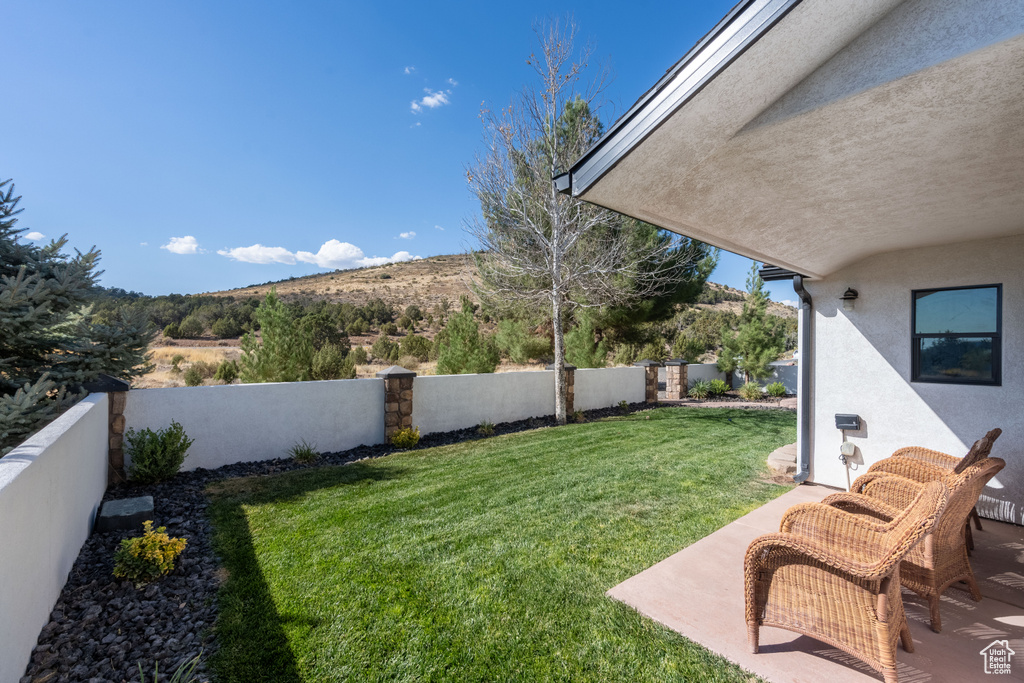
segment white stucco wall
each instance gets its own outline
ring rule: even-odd
[[[618,368],[580,369],[574,370],[574,408],[578,410],[590,410],[614,406],[624,400],[630,403],[644,402],[645,398],[645,369],[641,367],[620,367]]]
[[[242,461],[256,461],[284,457],[290,448],[303,439],[325,453],[384,442],[384,383],[380,378],[313,382],[252,384],[131,390],[125,410],[126,429],[164,429],[175,419],[194,442],[183,465],[183,471],[201,467],[210,469]],[[131,457],[126,451],[126,466]]]
[[[495,424],[534,417],[549,416],[554,413],[554,373],[550,371],[538,372],[427,376],[417,377],[414,383],[413,424],[420,428],[422,434],[447,431],[475,426],[486,420]]]
[[[726,380],[726,374],[718,370],[717,365],[713,363],[705,363],[703,364],[689,364],[687,367],[687,381],[688,385],[692,385],[695,381],[709,381],[717,379],[724,381]]]
[[[858,446],[856,478],[871,463],[888,456],[900,446],[919,445],[960,456],[990,428],[1004,429],[991,454],[1007,460],[1007,466],[986,490],[979,509],[984,515],[1021,524],[1024,520],[1024,270],[1024,236],[889,253],[857,263],[828,278],[805,283],[814,300],[813,330],[812,445],[811,481],[846,487],[846,472],[838,457],[842,434],[834,426],[835,413],[859,413],[864,429],[847,437]],[[1002,386],[979,386],[911,382],[911,290],[1002,283]],[[848,286],[860,292],[853,312],[842,311],[839,298]]]
[[[105,393],[87,397],[0,460],[0,682],[17,682],[24,673],[41,628],[45,625],[82,545],[90,533],[107,481],[108,402]]]

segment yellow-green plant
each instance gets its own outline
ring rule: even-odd
[[[738,391],[742,398],[748,401],[756,401],[763,398],[764,394],[761,386],[755,382],[746,382]]]
[[[390,442],[394,447],[403,449],[414,448],[418,443],[420,439],[420,431],[418,427],[401,429],[393,433],[390,438]]]
[[[485,420],[479,424],[477,429],[477,433],[485,437],[493,436],[495,432],[495,428],[494,424],[489,421]]]
[[[165,527],[159,527],[154,530],[152,521],[144,521],[144,536],[123,539],[114,557],[115,565],[113,573],[115,577],[127,579],[133,582],[138,588],[167,574],[174,569],[174,562],[188,544],[186,538],[169,538]]]
[[[725,394],[729,390],[729,386],[724,380],[718,379],[714,379],[710,381],[710,388],[711,394],[717,396]]]
[[[785,385],[781,382],[775,382],[767,385],[765,388],[768,395],[777,398],[784,397],[787,393]]]

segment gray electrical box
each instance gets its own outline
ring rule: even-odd
[[[836,428],[838,429],[848,431],[859,431],[861,428],[861,421],[859,415],[853,414],[835,414]]]

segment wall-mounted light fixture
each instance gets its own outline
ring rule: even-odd
[[[854,311],[854,301],[859,297],[858,291],[852,288],[848,288],[840,298],[842,302],[843,311]]]

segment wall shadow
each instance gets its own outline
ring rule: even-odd
[[[346,465],[296,471],[277,475],[248,477],[216,482],[206,489],[210,501],[209,514],[213,529],[213,544],[227,577],[218,594],[219,609],[216,632],[219,648],[212,658],[212,665],[221,683],[300,683],[304,682],[287,636],[286,626],[291,630],[311,631],[321,625],[320,620],[296,617],[279,613],[257,558],[253,538],[244,506],[283,502],[297,499],[316,490],[396,478],[403,473],[402,468],[378,464],[371,467],[360,462]]]

